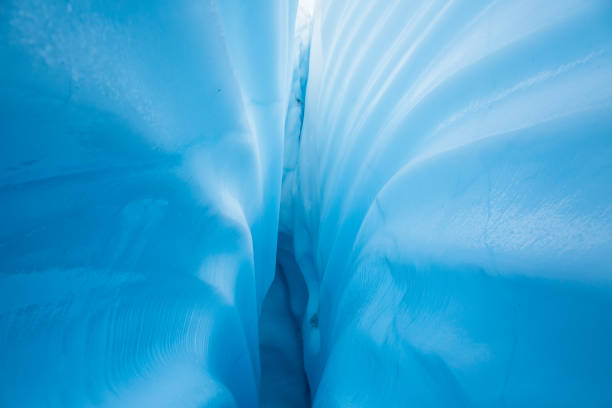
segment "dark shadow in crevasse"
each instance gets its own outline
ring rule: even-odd
[[[279,236],[276,272],[274,280],[264,300],[259,324],[261,365],[260,404],[261,408],[283,407],[292,407],[298,408],[311,406],[309,385],[304,369],[302,336],[300,327],[306,304],[306,287],[302,276],[293,257],[292,244],[286,237]]]

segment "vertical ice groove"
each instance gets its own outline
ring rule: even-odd
[[[610,85],[611,8],[605,1],[517,2],[513,1],[378,3],[372,12],[371,1],[327,2],[315,12],[308,87],[299,159],[294,238],[296,258],[308,283],[309,299],[317,299],[318,330],[304,331],[305,360],[314,406],[548,406],[608,406],[612,401],[608,388],[612,323],[606,310],[612,305],[609,266],[605,255],[612,250],[610,190],[612,89]]]

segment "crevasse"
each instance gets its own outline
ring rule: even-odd
[[[308,292],[304,279],[295,259],[293,248],[293,226],[294,200],[296,188],[296,173],[304,111],[304,103],[307,84],[312,16],[309,10],[300,3],[296,20],[293,71],[285,122],[283,164],[277,248],[277,261],[275,278],[264,300],[263,307],[259,322],[260,349],[262,372],[260,391],[261,407],[309,407],[311,403],[309,384],[304,369],[302,329]]]
[[[133,1],[6,0],[0,10],[0,407],[186,407],[503,406],[610,407],[612,304],[610,254],[612,250],[612,8],[608,1],[425,1],[319,0],[309,23],[297,21],[298,1],[223,0]]]

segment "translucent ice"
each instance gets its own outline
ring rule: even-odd
[[[125,1],[5,0],[0,9],[0,407],[258,407],[368,407],[526,406],[612,407],[612,266],[612,6],[605,0],[400,1],[344,0],[305,1],[299,14],[297,0]]]
[[[312,37],[306,106],[300,148],[295,216],[295,254],[310,291],[304,326],[305,363],[316,406],[483,406],[611,406],[612,324],[612,182],[612,8],[608,1],[400,1],[340,0],[321,3],[316,11]],[[316,315],[318,326],[307,324]]]
[[[4,1],[0,7],[0,86],[1,144],[0,160],[0,407],[164,406],[168,407],[257,406],[260,369],[257,323],[264,296],[274,276],[281,170],[283,126],[288,98],[296,1],[57,1]]]

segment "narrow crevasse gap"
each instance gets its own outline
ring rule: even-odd
[[[264,301],[259,323],[261,368],[260,407],[309,407],[311,403],[310,389],[304,367],[302,333],[301,325],[303,321],[307,300],[307,290],[303,277],[295,260],[293,248],[293,198],[295,194],[296,170],[304,111],[304,104],[308,74],[312,10],[302,2],[299,8],[296,25],[296,35],[291,91],[285,125],[282,185],[276,272],[274,280]]]
[[[261,318],[259,323],[261,364],[260,407],[310,407],[310,390],[304,369],[303,348],[299,316],[302,315],[306,301],[306,290],[298,268],[291,254],[285,249],[279,249],[279,262],[277,266],[275,278],[264,301]]]

